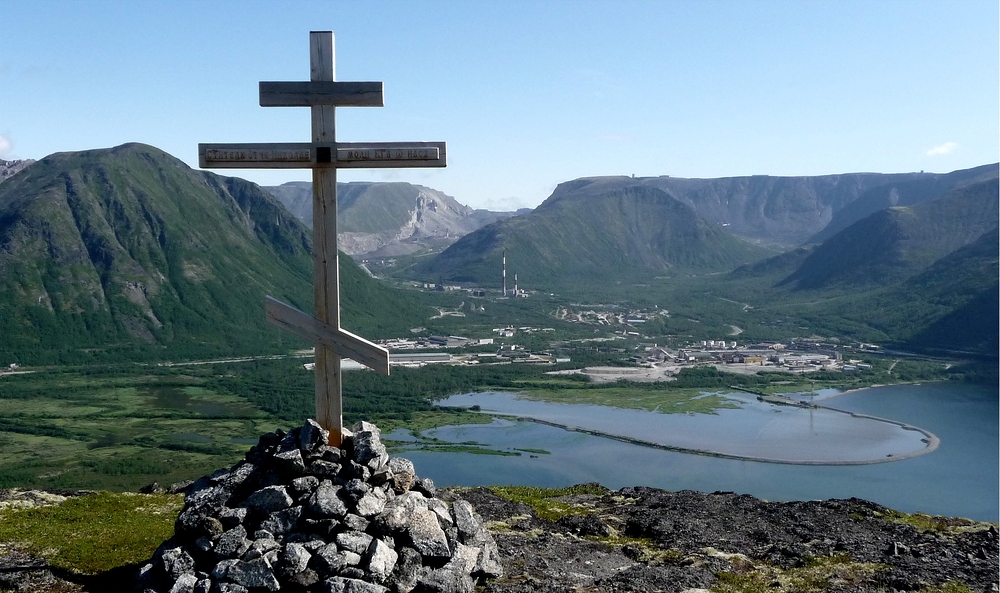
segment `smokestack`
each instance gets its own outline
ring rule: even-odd
[[[517,273],[515,273],[514,276],[514,280],[515,284],[514,289],[514,296],[518,296],[518,288],[517,277]]]
[[[506,260],[505,251],[503,251],[503,296],[507,296],[506,279]]]

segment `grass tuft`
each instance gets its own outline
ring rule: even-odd
[[[100,492],[93,494],[69,499],[59,505],[25,509],[11,509],[0,511],[0,540],[26,552],[46,558],[52,566],[83,574],[95,574],[149,558],[160,544],[173,535],[174,521],[183,504],[183,495],[119,493]]]
[[[584,484],[561,488],[543,488],[527,486],[491,486],[490,490],[495,494],[510,501],[526,504],[535,510],[538,517],[550,521],[555,521],[563,517],[571,515],[582,515],[594,513],[593,509],[561,501],[555,499],[562,497],[580,495],[589,495],[604,496],[609,490],[598,484]]]

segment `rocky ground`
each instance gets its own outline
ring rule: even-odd
[[[998,591],[998,539],[996,526],[967,520],[902,514],[860,499],[801,502],[765,502],[750,496],[727,493],[670,492],[648,488],[627,488],[612,492],[595,485],[568,490],[566,495],[533,489],[439,489],[437,496],[449,502],[461,499],[471,502],[488,526],[499,547],[504,576],[478,589],[485,593],[570,592],[576,593],[673,592],[703,589],[715,591],[920,591],[929,592]],[[0,591],[129,591],[131,570],[124,569],[91,578],[50,571],[42,560],[0,547]]]
[[[750,496],[727,493],[671,492],[641,487],[551,499],[566,504],[555,511],[555,521],[541,519],[533,506],[509,501],[484,488],[450,493],[470,501],[485,519],[500,548],[506,576],[485,586],[487,593],[554,592],[679,592],[691,589],[722,591],[959,591],[998,591],[998,530],[992,525],[964,520],[902,514],[860,499],[801,502],[765,502]]]

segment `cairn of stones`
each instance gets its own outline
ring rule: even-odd
[[[433,481],[417,477],[412,461],[399,457],[389,458],[377,426],[363,421],[344,431],[342,449],[328,446],[328,432],[311,420],[287,433],[281,430],[263,435],[240,463],[195,481],[186,491],[185,506],[175,522],[175,536],[163,544],[140,570],[137,590],[146,593],[256,593],[266,591],[295,591],[331,593],[473,593],[476,583],[502,574],[497,545],[470,503],[458,499],[450,505],[437,498]]]

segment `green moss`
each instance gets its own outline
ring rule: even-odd
[[[602,496],[609,491],[598,484],[584,484],[561,488],[542,488],[526,486],[491,486],[490,490],[495,494],[508,500],[525,504],[534,509],[538,517],[550,521],[555,521],[565,516],[592,514],[594,510],[582,505],[555,500],[561,497],[580,495],[591,495]]]
[[[949,532],[976,531],[988,528],[992,524],[963,518],[953,517],[934,516],[922,513],[908,514],[889,509],[882,516],[883,520],[891,522],[909,525],[923,532]]]
[[[25,509],[11,509],[0,511],[0,541],[48,559],[53,566],[84,574],[95,574],[148,558],[162,542],[172,536],[174,521],[183,504],[183,495],[144,495],[140,494],[99,492],[94,494],[70,499],[59,505]]]
[[[652,385],[628,383],[609,387],[588,387],[550,388],[546,389],[536,388],[521,391],[520,396],[527,399],[549,402],[600,405],[620,408],[637,409],[662,413],[696,413],[713,414],[720,409],[739,408],[739,403],[720,394],[706,394],[704,389],[680,389],[672,388],[667,384]]]
[[[807,558],[804,566],[795,568],[783,569],[763,562],[757,563],[742,558],[733,560],[733,570],[717,573],[717,581],[711,590],[715,593],[760,593],[766,591],[774,593],[820,593],[828,590],[836,583],[840,586],[848,585],[863,588],[869,586],[878,573],[886,569],[885,565],[855,562],[847,554],[839,554],[832,556]]]

